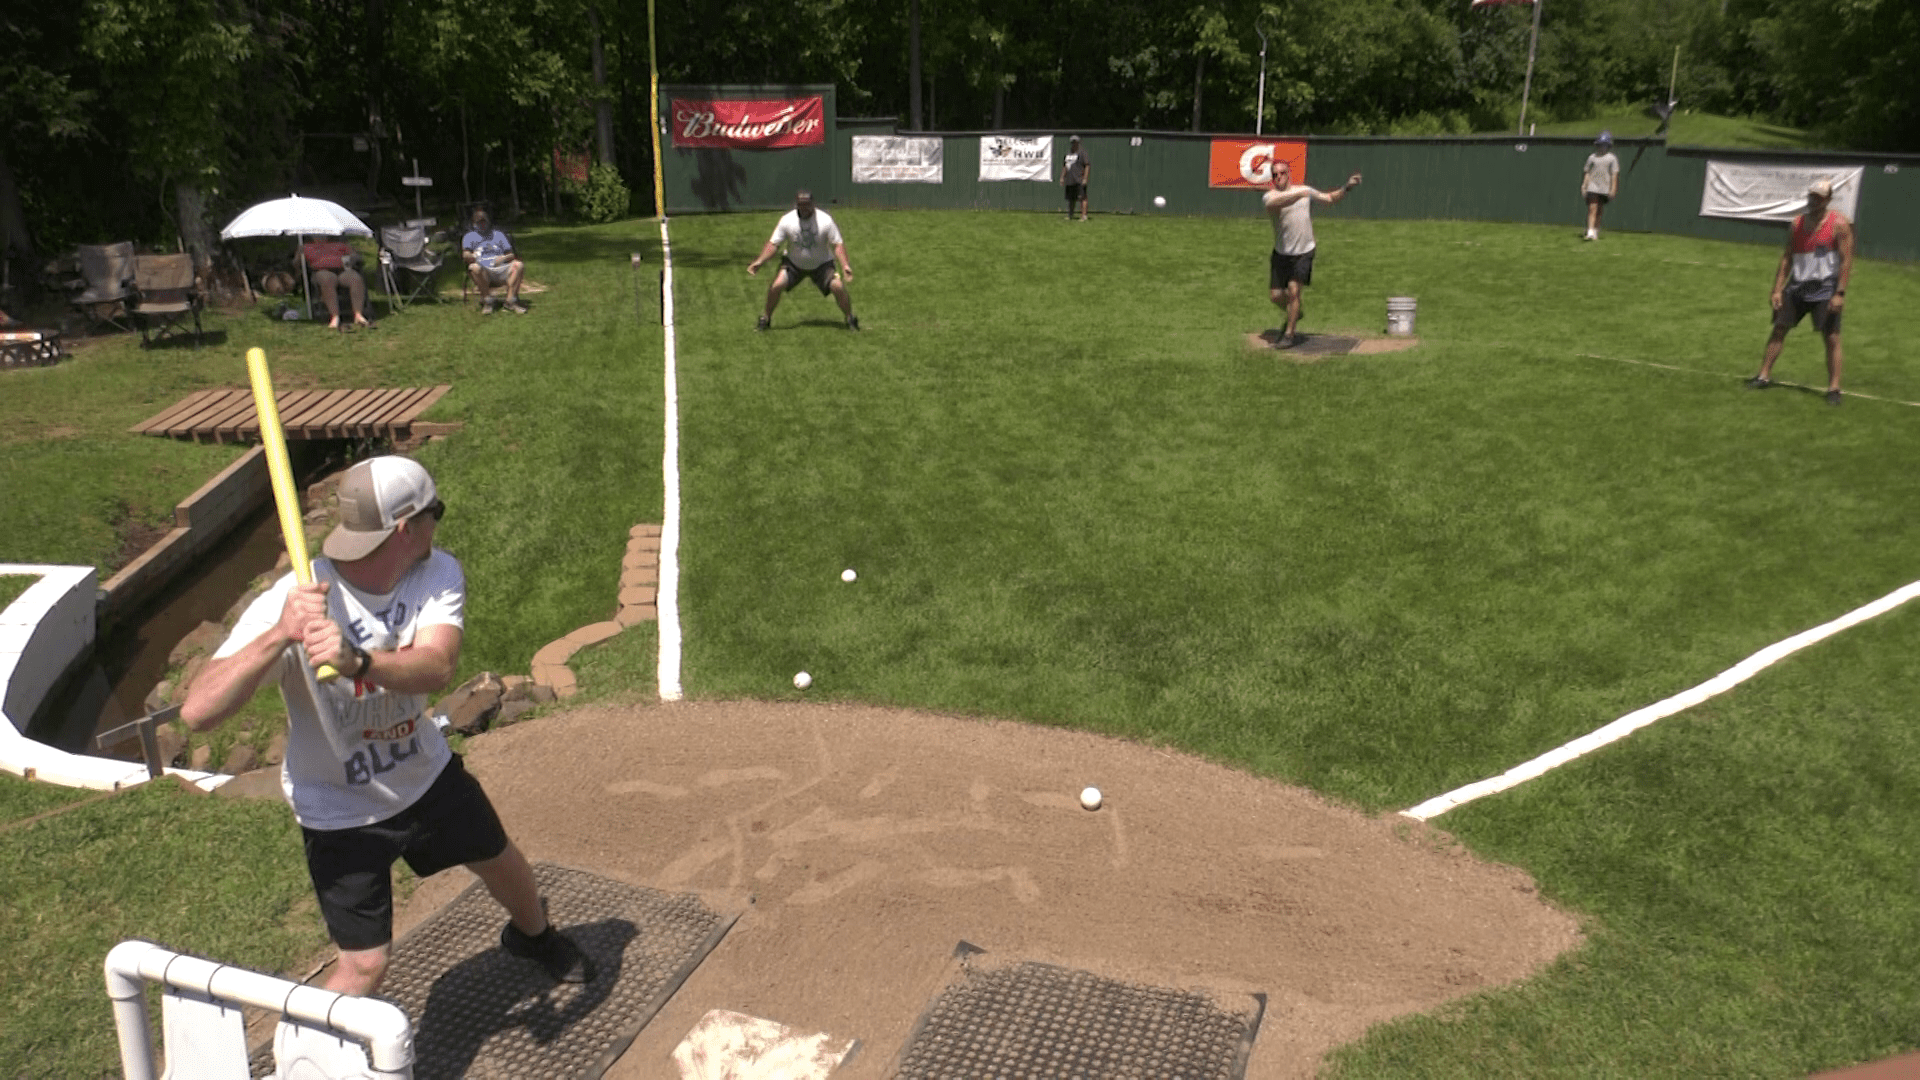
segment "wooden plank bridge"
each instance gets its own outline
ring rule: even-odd
[[[430,387],[331,390],[315,389],[277,391],[276,404],[287,440],[382,438],[404,441],[414,434],[415,419],[450,390],[449,384]],[[259,442],[260,426],[251,389],[220,388],[197,392],[131,429],[134,433],[211,443]]]

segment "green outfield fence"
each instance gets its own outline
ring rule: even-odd
[[[998,132],[913,132],[900,130],[895,118],[846,118],[834,116],[834,87],[826,85],[766,86],[662,86],[663,166],[668,214],[785,209],[797,188],[809,188],[823,205],[854,208],[986,209],[1065,213],[1059,184],[1028,181],[983,182],[977,179],[980,139],[992,135],[1055,136],[1055,177],[1070,134],[1078,134],[1091,161],[1090,208],[1095,213],[1163,213],[1216,216],[1258,216],[1255,192],[1208,186],[1209,150],[1215,138],[1250,139],[1248,133],[1010,130]],[[1347,218],[1467,220],[1585,226],[1577,182],[1592,141],[1583,137],[1361,137],[1275,135],[1307,143],[1307,184],[1335,187],[1354,171],[1365,175],[1365,185],[1338,211]],[[1616,140],[1622,171],[1619,197],[1605,212],[1608,230],[1653,232],[1774,245],[1785,238],[1781,224],[1700,216],[1699,209],[1707,162],[1863,167],[1858,214],[1858,253],[1864,257],[1920,260],[1920,155],[1712,148],[1669,145],[1659,137]],[[819,146],[767,151],[674,148],[670,104],[677,96],[723,99],[779,98],[807,95],[825,98],[826,140]],[[943,139],[942,183],[855,184],[851,178],[853,136],[905,134]],[[1153,210],[1154,196],[1168,199],[1166,211]]]

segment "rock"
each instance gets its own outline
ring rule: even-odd
[[[532,680],[526,676],[516,675],[505,675],[501,680],[503,688],[502,698],[503,702],[530,700],[528,696],[532,685]]]
[[[154,687],[144,701],[144,709],[150,714],[159,711],[164,708],[171,702],[173,687],[170,682],[162,681]]]
[[[252,747],[245,744],[239,744],[231,749],[222,767],[221,771],[230,775],[238,775],[252,769],[256,763],[257,756]]]
[[[156,733],[156,738],[160,760],[163,766],[176,767],[184,763],[182,759],[188,744],[187,737],[171,725],[164,725]]]
[[[215,795],[232,798],[282,799],[283,795],[279,769],[261,768],[242,773],[214,790]]]
[[[211,747],[206,744],[201,744],[192,750],[189,761],[190,767],[197,771],[206,771],[211,760]]]
[[[557,700],[557,696],[552,686],[540,684],[531,684],[528,689],[528,699],[536,704],[550,704]]]
[[[226,638],[227,630],[222,624],[204,620],[199,626],[182,638],[169,654],[168,661],[170,665],[179,665],[197,653],[209,653],[218,647]]]
[[[263,758],[264,763],[277,765],[284,761],[288,738],[286,732],[281,732],[271,739]]]
[[[530,700],[522,699],[504,701],[494,722],[495,726],[505,725],[514,721],[524,714],[537,708],[536,704]]]
[[[187,661],[180,683],[180,689],[182,700],[184,700],[185,691],[210,659],[210,654],[203,653],[193,657]]]
[[[434,709],[448,717],[451,729],[466,735],[472,735],[484,732],[499,712],[503,690],[502,680],[493,672],[483,672],[439,701]]]

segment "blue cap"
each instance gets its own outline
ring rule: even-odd
[[[1611,145],[1613,140],[1609,131],[1603,130],[1596,139],[1596,145]]]

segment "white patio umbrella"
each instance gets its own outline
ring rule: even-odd
[[[350,211],[332,201],[293,195],[257,204],[245,210],[222,230],[221,235],[225,240],[255,237],[291,236],[295,237],[348,235],[372,237],[373,231]],[[314,312],[306,265],[302,259],[303,283],[309,318]]]

